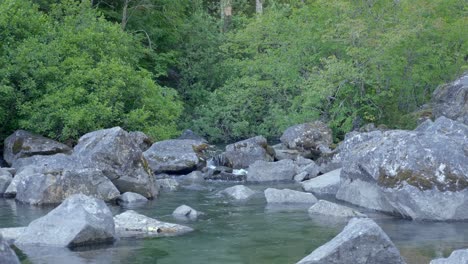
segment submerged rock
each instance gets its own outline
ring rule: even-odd
[[[312,194],[288,189],[282,189],[282,190],[271,188],[267,188],[264,192],[267,203],[302,203],[313,204],[317,202],[317,201],[316,197]]]
[[[148,198],[157,197],[158,190],[151,170],[139,146],[136,144],[131,135],[120,127],[115,127],[109,129],[99,130],[86,134],[80,138],[78,144],[75,146],[73,156],[79,160],[85,167],[96,168],[100,169],[114,184],[120,192],[133,192],[138,193]]]
[[[341,205],[324,200],[319,200],[319,201],[309,208],[308,212],[312,215],[319,215],[326,216],[350,218],[351,217],[367,217],[366,215],[359,212],[349,207]]]
[[[257,161],[248,167],[247,181],[254,181],[258,182],[269,181],[275,181],[292,180],[294,175],[296,174],[296,166],[292,160],[283,160],[275,162]]]
[[[332,132],[330,128],[327,125],[320,121],[316,121],[312,123],[306,123],[293,126],[286,129],[280,139],[285,146],[290,149],[294,149],[300,151],[302,156],[308,157],[312,157],[316,158],[323,152],[328,152],[331,144],[333,143]]]
[[[341,169],[338,169],[325,174],[324,174],[312,179],[302,182],[301,183],[303,190],[307,192],[311,192],[317,195],[336,195],[337,192],[340,186],[340,177]]]
[[[330,241],[315,250],[309,255],[296,263],[301,264],[346,264],[350,263],[357,264],[380,263],[391,264],[401,264],[405,263],[398,250],[387,235],[383,231],[373,220],[365,218],[352,218],[343,231]]]
[[[115,234],[114,221],[110,210],[103,201],[80,194],[76,194],[68,198],[59,206],[44,216],[31,222],[14,243],[18,245],[41,245],[63,247],[74,247],[88,245],[92,244],[107,243],[114,241]]]
[[[203,153],[208,147],[206,143],[201,141],[184,139],[186,140],[167,140],[154,143],[148,150],[143,153],[148,162],[149,166],[153,171],[155,173],[187,173],[195,170],[204,162]]]
[[[445,258],[435,259],[430,262],[430,264],[467,264],[468,262],[468,249],[459,249],[461,250],[456,250],[451,253],[451,255],[447,258]]]
[[[253,194],[254,196],[255,192],[249,188],[243,185],[237,185],[227,188],[220,192],[220,194],[228,196],[230,198],[237,200],[244,200],[250,198]]]
[[[341,186],[336,195],[336,198],[368,208],[397,214],[413,219],[436,220],[468,220],[468,154],[468,126],[441,116],[434,123],[427,121],[413,131],[395,130],[383,132],[377,131],[366,133],[351,133],[340,146],[340,154],[343,164],[341,175]]]
[[[11,166],[17,159],[37,155],[51,155],[59,153],[71,153],[71,148],[66,145],[48,138],[33,134],[29,132],[22,130],[17,130],[5,140],[4,149],[4,158],[6,162]]]
[[[433,96],[432,102],[433,108],[433,113],[436,118],[443,116],[453,119],[468,125],[468,72],[453,82],[439,87],[434,91]]]
[[[235,169],[240,169],[249,167],[252,164],[257,161],[273,161],[275,154],[274,149],[267,145],[267,140],[261,136],[251,138],[237,142],[226,146],[226,151],[222,155],[227,161],[228,165]]]
[[[163,179],[158,179],[157,182],[160,188],[161,189],[167,191],[174,191],[178,189],[179,188],[179,184],[177,181],[177,180],[170,178],[165,178]]]
[[[189,227],[181,225],[158,221],[158,220],[139,214],[132,210],[129,210],[125,212],[114,217],[115,225],[115,229],[117,237],[124,238],[158,237],[165,236],[174,236],[181,235],[194,230]]]
[[[20,264],[20,262],[16,254],[10,247],[7,242],[3,239],[2,235],[0,235],[0,263],[11,264]]]
[[[121,195],[117,198],[117,202],[120,204],[130,204],[143,203],[148,202],[148,199],[145,197],[139,194],[130,192],[125,192],[125,193]]]
[[[194,209],[186,205],[182,205],[178,207],[177,207],[172,214],[175,218],[182,219],[196,220],[202,213],[197,211]]]

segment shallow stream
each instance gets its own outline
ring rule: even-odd
[[[46,264],[61,263],[69,264],[80,263],[169,263],[173,264],[184,263],[263,263],[274,264],[295,263],[340,232],[347,221],[338,221],[328,218],[312,217],[307,214],[307,206],[267,206],[262,192],[266,187],[300,189],[298,185],[289,184],[261,185],[256,184],[247,186],[259,192],[257,196],[245,202],[232,202],[216,195],[218,191],[233,185],[229,183],[206,183],[210,190],[201,191],[183,190],[161,193],[160,197],[142,206],[130,208],[142,214],[164,221],[184,224],[192,227],[197,231],[178,237],[171,237],[137,240],[119,240],[110,246],[83,248],[78,251],[71,251],[67,249],[39,248],[26,252],[22,257],[22,263]],[[427,264],[432,258],[446,256],[453,250],[468,247],[468,223],[450,223],[418,222],[398,219],[382,214],[359,209],[376,221],[389,236],[399,249],[403,256],[409,264]],[[45,214],[53,208],[47,207],[35,207],[17,203],[13,200],[0,199],[0,228],[24,226],[31,221]],[[206,214],[196,221],[188,222],[177,221],[170,213],[181,204],[186,204]],[[116,214],[127,210],[118,206],[111,206],[111,210]]]

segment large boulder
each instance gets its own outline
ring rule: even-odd
[[[105,176],[109,178],[122,193],[127,191],[138,193],[148,198],[157,196],[158,190],[150,168],[140,148],[129,133],[119,127],[116,127],[108,129],[100,130],[86,134],[80,138],[78,144],[75,146],[73,156],[86,167],[101,169]]]
[[[148,150],[143,153],[148,162],[149,167],[153,170],[154,173],[176,173],[178,174],[191,172],[204,163],[203,152],[210,146],[201,141],[186,139],[188,140],[167,140],[154,143]]]
[[[267,145],[267,140],[262,136],[258,136],[251,138],[231,144],[226,146],[226,151],[222,155],[223,159],[225,159],[227,164],[221,164],[224,165],[228,165],[235,169],[247,168],[252,164],[257,161],[273,161],[275,154],[274,149]]]
[[[330,217],[340,217],[344,218],[359,217],[367,217],[367,216],[349,207],[341,205],[324,200],[320,200],[308,209],[309,214],[314,215],[318,215]]]
[[[143,152],[150,148],[154,142],[153,141],[151,138],[144,133],[140,131],[133,131],[129,133],[129,135],[132,139],[135,142],[142,152]]]
[[[313,204],[317,202],[316,198],[313,194],[304,192],[287,189],[282,189],[282,190],[271,188],[267,188],[264,192],[267,203],[272,203],[276,204],[281,203],[292,203]]]
[[[7,242],[3,239],[2,235],[0,235],[0,263],[11,264],[20,264],[20,262],[16,254],[10,247]]]
[[[324,174],[312,179],[305,181],[301,182],[302,187],[304,191],[313,193],[317,195],[336,195],[337,192],[340,186],[340,177],[341,169],[338,169],[325,174]]]
[[[224,195],[232,199],[237,200],[245,200],[249,198],[253,195],[255,194],[255,192],[249,188],[243,185],[237,185],[227,188],[220,192],[220,194]]]
[[[296,174],[296,166],[292,160],[283,160],[275,162],[268,162],[259,160],[249,166],[248,171],[247,177],[247,181],[254,181],[258,182],[269,181],[277,181],[292,180],[294,175]]]
[[[51,155],[59,153],[71,153],[71,148],[66,145],[45,137],[39,136],[23,130],[17,130],[11,135],[5,139],[4,146],[4,158],[6,162],[10,165],[16,160],[20,158],[28,157],[36,155]]]
[[[1,168],[0,169],[0,198],[4,194],[8,187],[11,183],[12,179],[12,176],[8,171]]]
[[[283,134],[280,138],[281,142],[289,149],[294,149],[300,151],[302,155],[307,157],[316,158],[321,155],[322,152],[330,152],[329,148],[333,141],[332,130],[324,123],[320,121],[314,121],[316,122],[300,124],[290,127],[285,130]]]
[[[461,250],[456,250],[452,252],[450,256],[447,258],[443,258],[435,259],[430,262],[430,264],[467,264],[468,262],[468,249],[459,249]]]
[[[456,120],[465,124],[468,125],[468,72],[453,82],[439,87],[434,91],[432,103],[433,107],[433,115],[437,118],[441,116],[445,116],[451,119]]]
[[[405,263],[398,250],[387,235],[383,231],[373,220],[365,218],[352,218],[343,231],[330,241],[315,250],[309,255],[296,263],[301,264],[346,264],[350,263],[357,264],[380,263],[391,264],[401,264]]]
[[[369,208],[397,214],[413,219],[438,220],[468,220],[468,153],[468,126],[441,116],[433,123],[428,120],[414,131],[395,130],[382,132],[378,131],[367,133],[352,133],[340,146],[340,154],[343,165],[341,176],[341,186],[336,195],[338,199]]]
[[[115,233],[115,228],[112,213],[103,201],[98,199],[86,196],[82,194],[76,194],[68,198],[60,205],[44,216],[31,222],[28,226],[15,242],[16,245],[41,245],[74,248],[72,247],[83,246],[92,244],[107,243],[114,241]]]
[[[98,169],[84,168],[80,169],[76,168],[70,169],[65,168],[61,169],[50,168],[46,167],[28,166],[20,171],[13,180],[12,188],[16,186],[16,200],[25,203],[39,205],[60,203],[68,197],[79,193],[97,198],[106,201],[113,201],[121,194],[108,178]],[[13,192],[10,188],[6,194],[11,197]]]
[[[129,210],[125,212],[115,216],[114,218],[115,224],[115,229],[117,237],[124,238],[158,237],[165,236],[174,236],[181,235],[194,230],[189,227],[181,225],[158,221],[158,220],[139,214],[132,210]]]

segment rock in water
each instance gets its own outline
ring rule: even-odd
[[[50,139],[37,135],[31,133],[23,130],[17,130],[5,140],[4,149],[4,158],[6,162],[10,165],[20,158],[28,157],[36,155],[51,155],[59,153],[71,153],[71,148],[66,145]]]
[[[25,203],[39,205],[60,203],[71,195],[80,193],[87,195],[106,201],[113,201],[121,194],[112,183],[100,170],[94,169],[65,169],[57,170],[53,168],[29,166],[20,171],[13,180],[16,191],[16,200]],[[7,193],[10,197],[13,191],[7,189]]]
[[[321,215],[325,216],[350,218],[353,217],[367,217],[366,215],[354,210],[353,209],[346,206],[341,205],[337,204],[324,200],[319,200],[318,202],[309,208],[308,212],[312,215]]]
[[[151,237],[170,236],[174,236],[181,235],[194,230],[189,227],[181,225],[163,222],[157,220],[143,215],[139,214],[132,210],[129,210],[125,212],[114,217],[116,233],[118,237],[124,238],[128,237],[132,238],[139,237]]]
[[[243,185],[237,185],[230,187],[229,187],[219,193],[229,197],[236,200],[244,200],[250,198],[253,194],[254,196],[255,192],[249,188]]]
[[[340,177],[341,169],[338,169],[325,174],[324,174],[312,179],[302,182],[301,183],[303,190],[307,192],[311,192],[317,195],[336,195],[337,192],[340,186]]]
[[[427,121],[413,131],[394,130],[385,132],[377,131],[366,133],[351,133],[340,146],[340,154],[343,164],[341,175],[341,186],[336,195],[339,199],[368,208],[398,214],[412,219],[431,220],[468,220],[468,126],[441,116],[434,123]]]
[[[240,169],[249,167],[252,164],[257,161],[273,161],[275,154],[273,148],[269,147],[265,138],[261,136],[258,136],[251,138],[231,144],[226,146],[226,151],[221,155],[226,159],[228,164],[225,164],[235,169]]]
[[[0,197],[2,197],[10,184],[11,184],[12,179],[13,179],[11,174],[8,171],[1,168],[0,169]]]
[[[333,142],[332,131],[327,125],[320,121],[316,121],[312,123],[306,123],[297,125],[287,128],[283,134],[280,138],[281,142],[288,148],[297,150],[301,152],[303,156],[308,157],[312,157],[316,158],[323,152],[328,152],[330,146]]]
[[[441,116],[445,116],[451,119],[456,120],[465,124],[468,125],[468,72],[453,82],[439,87],[434,91],[433,96],[432,105],[433,103],[433,113],[436,118]]]
[[[75,147],[73,156],[79,160],[85,167],[97,168],[103,171],[104,175],[110,179],[119,190],[123,193],[128,191],[138,193],[148,198],[157,196],[158,190],[150,168],[140,148],[135,142],[130,134],[119,127],[115,127],[109,129],[99,130],[86,134],[80,138],[78,143]]]
[[[401,264],[405,263],[398,250],[389,238],[377,224],[373,220],[365,218],[352,218],[343,231],[330,241],[315,250],[309,255],[298,262],[298,264],[347,264],[351,263],[356,264],[382,263],[389,264]]]
[[[296,166],[292,160],[280,160],[282,161],[275,162],[257,161],[248,167],[247,181],[254,181],[258,182],[269,181],[277,181],[292,180],[296,173]]]
[[[68,198],[56,208],[44,216],[31,222],[21,235],[14,243],[18,245],[39,245],[63,247],[72,247],[103,243],[108,243],[114,241],[115,233],[114,220],[111,212],[104,202],[98,199],[89,197],[82,194],[76,194]]]
[[[7,242],[3,239],[2,235],[0,235],[0,263],[9,264],[20,264],[20,262],[16,254],[10,247]]]
[[[452,252],[450,256],[447,258],[445,258],[435,259],[430,262],[430,264],[468,264],[468,249],[459,249],[461,250],[456,250]]]
[[[203,152],[209,147],[205,142],[194,140],[165,140],[153,144],[148,150],[144,152],[144,155],[147,160],[150,167],[154,173],[187,173],[194,170],[203,163]]]
[[[145,197],[139,194],[131,192],[127,192],[123,194],[117,199],[117,200],[119,204],[127,204],[144,203],[148,201],[149,200]]]
[[[186,205],[182,205],[178,207],[177,207],[172,214],[175,218],[181,219],[185,219],[196,220],[201,213],[190,207]]]
[[[302,203],[313,204],[317,202],[317,200],[315,196],[310,193],[308,193],[287,189],[282,189],[282,190],[271,188],[267,188],[264,192],[267,202],[268,203]]]

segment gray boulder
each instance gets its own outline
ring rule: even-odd
[[[75,146],[73,156],[86,167],[101,169],[105,176],[111,180],[120,192],[133,192],[138,193],[148,198],[157,197],[158,190],[151,170],[140,148],[134,141],[128,132],[119,127],[96,131],[86,134],[80,138],[78,144]]]
[[[198,171],[194,171],[186,175],[180,176],[179,176],[175,179],[181,183],[185,184],[202,183],[204,182],[204,175],[202,172]]]
[[[327,125],[320,121],[316,121],[311,123],[306,123],[293,126],[286,129],[283,134],[280,138],[281,142],[289,149],[294,149],[300,151],[302,156],[313,158],[316,158],[321,155],[322,152],[330,152],[329,146],[333,143],[332,131]]]
[[[23,130],[17,130],[5,140],[4,145],[4,158],[6,162],[10,165],[17,159],[37,155],[51,155],[59,153],[71,153],[71,148],[66,145],[45,137],[39,136]]]
[[[184,220],[188,219],[191,220],[196,220],[202,213],[197,211],[194,209],[186,205],[182,205],[178,207],[173,211],[172,215],[176,218]]]
[[[267,145],[267,140],[261,136],[258,136],[241,141],[226,146],[226,151],[221,155],[226,159],[229,166],[235,169],[247,168],[256,161],[273,161],[275,154],[274,149]]]
[[[179,183],[177,180],[170,178],[165,178],[163,179],[158,179],[157,182],[161,190],[168,191],[174,191],[178,189],[179,187]]]
[[[391,264],[400,264],[405,263],[398,250],[387,235],[383,231],[373,220],[365,218],[352,218],[343,231],[330,241],[315,250],[309,255],[296,263],[301,264],[346,264],[350,263],[357,264],[380,263]]]
[[[309,214],[314,215],[318,215],[336,217],[350,218],[353,217],[367,217],[366,215],[359,212],[349,207],[341,205],[324,200],[320,200],[308,209]]]
[[[82,194],[76,194],[66,199],[63,203],[43,217],[32,221],[15,242],[16,245],[41,245],[73,248],[74,247],[94,244],[114,242],[115,230],[113,217],[111,212],[104,202],[98,199],[86,196]]]
[[[165,140],[153,144],[148,150],[143,153],[148,162],[149,166],[153,171],[155,173],[187,173],[193,171],[203,164],[204,161],[203,156],[203,152],[209,147],[205,142],[194,140]]]
[[[2,235],[0,235],[0,263],[11,264],[20,264],[20,262],[16,254],[10,247],[7,242],[3,239]]]
[[[277,160],[281,160],[286,159],[296,160],[299,156],[300,158],[301,153],[300,151],[293,149],[289,149],[284,145],[280,143],[273,146],[271,147],[273,148],[275,152],[275,156]]]
[[[296,166],[292,160],[283,160],[275,162],[268,162],[259,160],[249,166],[248,171],[247,177],[247,181],[254,181],[258,182],[269,181],[275,181],[292,180],[294,175],[296,174]]]
[[[456,250],[451,253],[451,255],[447,258],[445,258],[435,259],[430,262],[430,264],[467,264],[468,262],[468,249],[459,249],[461,250]]]
[[[144,133],[140,131],[133,131],[129,133],[130,138],[132,138],[132,139],[140,149],[143,152],[150,148],[153,143],[154,143],[153,140]]]
[[[249,198],[253,195],[255,194],[255,192],[249,188],[243,185],[237,185],[227,188],[220,192],[220,194],[225,195],[230,198],[236,200],[245,200]]]
[[[302,187],[304,191],[313,193],[317,195],[336,195],[337,192],[340,186],[340,177],[341,169],[338,169],[325,174],[324,174],[312,179],[302,182],[301,183]]]
[[[16,200],[24,203],[37,205],[54,204],[60,203],[68,197],[79,193],[97,198],[106,201],[113,201],[121,194],[112,183],[100,170],[84,168],[80,169],[57,169],[45,167],[29,166],[20,171],[15,177],[11,185],[7,190],[6,194],[11,197],[14,192],[14,188],[16,188]]]
[[[302,172],[298,174],[296,174],[293,178],[293,180],[297,182],[301,182],[305,180],[309,179],[308,174],[307,172]]]
[[[433,115],[437,118],[443,116],[453,119],[468,125],[468,72],[453,82],[439,87],[434,91],[433,96],[432,102],[433,108]]]
[[[191,140],[201,141],[202,142],[207,143],[207,140],[200,136],[196,134],[196,133],[189,129],[185,129],[177,139],[186,140],[186,139]]]
[[[267,203],[292,203],[313,204],[317,202],[316,198],[313,194],[287,189],[282,189],[282,190],[271,188],[267,188],[264,192]]]
[[[367,133],[351,133],[340,146],[340,154],[343,165],[341,176],[341,185],[336,195],[337,198],[364,207],[400,215],[413,219],[430,220],[468,220],[468,154],[468,126],[441,116],[433,123],[424,123],[414,131],[395,130],[382,132],[378,131]]]
[[[302,167],[298,167],[296,171],[298,173],[306,172],[307,174],[307,178],[313,178],[317,176],[320,172],[320,167],[318,166],[312,161],[313,162]]]
[[[117,202],[120,204],[126,204],[126,205],[130,204],[143,203],[148,202],[148,199],[145,197],[139,194],[131,192],[125,192],[125,193],[121,195],[117,198]]]
[[[8,171],[1,168],[0,169],[0,197],[3,196],[9,185],[10,185],[13,178],[11,174]]]
[[[132,238],[155,237],[175,236],[184,234],[193,231],[193,229],[189,227],[181,225],[158,221],[158,220],[139,214],[133,210],[129,210],[114,217],[116,236],[122,238]]]

